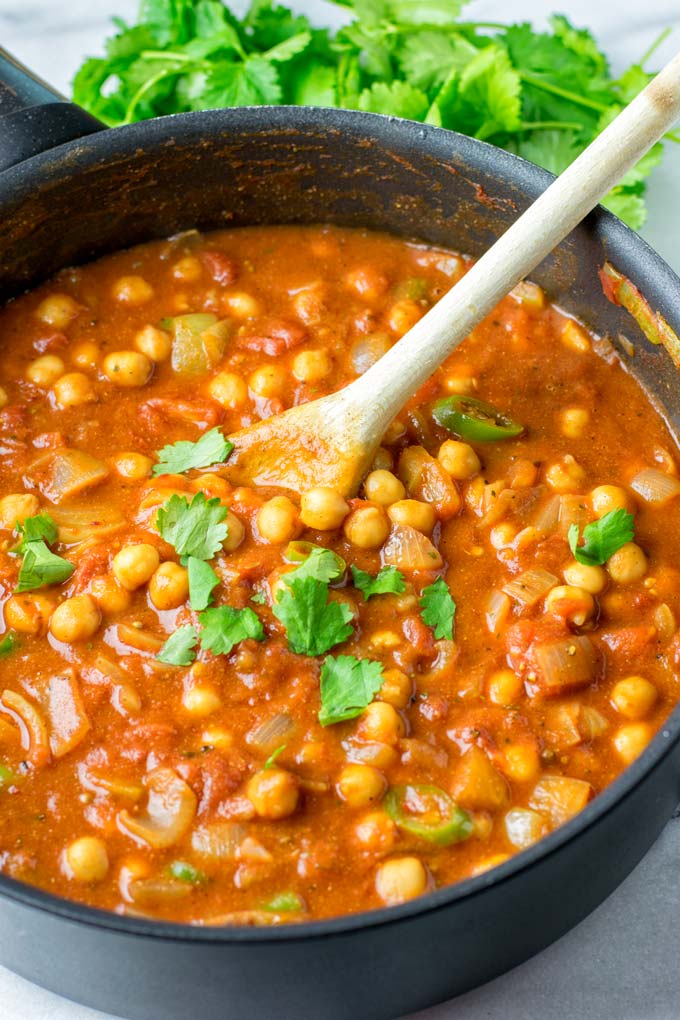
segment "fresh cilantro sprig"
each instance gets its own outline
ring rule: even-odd
[[[207,609],[198,616],[202,629],[200,635],[201,647],[216,655],[229,654],[237,643],[248,638],[261,641],[265,638],[264,630],[258,615],[250,608],[236,609],[226,605]]]
[[[15,591],[18,593],[65,581],[71,576],[75,568],[74,564],[52,552],[48,546],[58,539],[58,528],[53,519],[47,514],[42,514],[26,518],[22,524],[17,523],[17,530],[20,536],[20,541],[14,552],[23,557]]]
[[[439,577],[435,582],[424,588],[420,599],[421,617],[424,623],[434,629],[434,635],[436,639],[446,639],[451,640],[453,636],[453,627],[456,605],[443,578]]]
[[[224,521],[229,510],[216,498],[207,499],[203,492],[197,492],[189,503],[186,497],[175,494],[157,511],[156,526],[163,539],[173,546],[184,564],[190,556],[202,560],[211,559],[219,550],[228,533],[228,527]]]
[[[177,629],[168,639],[157,654],[156,658],[163,663],[180,666],[188,666],[196,659],[196,647],[198,643],[198,635],[197,628],[191,624],[185,624]]]
[[[351,655],[340,655],[336,657],[327,656],[322,667],[320,681],[321,707],[317,715],[322,726],[327,726],[357,717],[370,704],[382,686],[384,679],[381,663],[372,660],[358,659]]]
[[[190,606],[193,610],[198,611],[205,610],[210,604],[212,600],[212,592],[220,583],[218,576],[208,563],[193,556],[188,556],[187,561]]]
[[[623,546],[634,539],[634,516],[622,508],[618,508],[609,512],[599,519],[585,526],[583,530],[583,544],[579,546],[579,526],[573,523],[568,529],[568,541],[573,555],[579,563],[587,565],[602,565]]]
[[[328,600],[328,584],[310,576],[289,580],[290,575],[284,575],[285,583],[272,607],[273,614],[285,627],[289,646],[292,651],[298,654],[313,656],[321,655],[348,638],[353,632],[351,625],[352,611],[345,602]]]
[[[398,594],[405,591],[405,580],[403,574],[394,566],[383,567],[376,576],[375,576],[352,565],[351,569],[354,585],[357,589],[361,591],[365,600],[380,594]]]
[[[590,31],[573,27],[563,15],[552,16],[549,31],[536,33],[528,23],[493,25],[460,20],[463,0],[335,0],[346,9],[348,23],[334,34],[270,0],[253,0],[244,18],[237,18],[221,0],[142,0],[138,24],[129,26],[116,19],[116,33],[106,41],[106,56],[85,60],[73,82],[74,101],[111,126],[164,114],[229,106],[285,104],[342,107],[404,117],[461,131],[508,149],[559,174],[652,78],[646,66],[658,43],[618,78],[612,75],[606,58]],[[610,192],[604,203],[633,227],[639,228],[645,219],[645,179],[663,155],[659,144]]]
[[[165,446],[158,453],[159,463],[154,466],[153,475],[172,474],[179,474],[194,469],[200,469],[224,462],[233,450],[233,443],[225,439],[219,428],[215,427],[207,432],[196,442],[180,441]]]

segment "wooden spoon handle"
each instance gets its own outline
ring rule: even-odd
[[[348,428],[358,438],[369,442],[382,433],[408,400],[452,351],[513,287],[536,267],[593,208],[598,202],[680,117],[680,53],[675,56],[657,76],[515,222],[456,285],[421,320],[370,369],[340,394]]]

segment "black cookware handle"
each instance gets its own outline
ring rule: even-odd
[[[67,99],[36,76],[0,46],[0,172],[28,158],[63,143],[101,130],[106,126],[79,107],[69,103]]]

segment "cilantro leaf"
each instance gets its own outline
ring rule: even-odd
[[[192,609],[198,611],[205,610],[211,603],[213,590],[220,582],[219,578],[207,562],[190,555],[187,559],[190,604]]]
[[[6,632],[0,641],[0,658],[3,658],[10,654],[20,645],[15,632],[10,630]]]
[[[358,659],[350,655],[341,655],[336,657],[327,656],[322,667],[320,681],[321,706],[318,715],[321,725],[327,726],[354,718],[360,714],[371,702],[380,689],[384,680],[381,663],[372,660]]]
[[[621,507],[607,513],[600,519],[585,526],[583,530],[584,545],[579,546],[579,526],[573,523],[568,530],[568,540],[572,553],[577,561],[586,565],[602,565],[622,546],[633,540],[634,534],[634,517]]]
[[[352,565],[351,570],[355,587],[361,591],[366,601],[373,596],[383,594],[397,594],[405,591],[405,580],[403,574],[394,566],[383,567],[375,577],[364,571]]]
[[[432,584],[423,589],[422,596],[420,600],[421,612],[421,617],[424,623],[434,629],[435,638],[453,640],[453,625],[456,608],[456,604],[451,596],[448,586],[441,576]]]
[[[262,605],[267,603],[267,598],[263,590],[258,590],[251,596],[250,601],[256,604]]]
[[[225,439],[219,429],[216,427],[203,434],[197,442],[179,441],[165,446],[158,453],[159,463],[154,466],[153,475],[172,474],[179,474],[192,469],[205,468],[225,461],[233,450],[233,443]]]
[[[221,504],[218,498],[207,499],[202,492],[197,492],[189,503],[185,497],[175,494],[157,511],[156,526],[162,538],[172,546],[184,562],[185,557],[194,557],[198,559],[211,559],[219,550],[228,533],[228,528],[224,520],[228,512],[227,508]]]
[[[47,543],[53,544],[58,539],[58,528],[53,519],[46,513],[26,518],[22,524],[17,523],[17,529],[22,539],[14,551],[23,557],[15,591],[18,593],[65,581],[71,576],[75,568],[74,564],[52,552]]]
[[[248,638],[263,641],[265,636],[262,624],[258,616],[251,608],[238,609],[224,605],[218,607],[207,609],[199,614],[199,621],[202,628],[200,636],[201,647],[216,655],[229,654],[237,643]]]
[[[196,658],[195,648],[198,642],[197,628],[190,624],[185,624],[177,629],[168,639],[155,657],[160,661],[171,665],[186,666],[191,664]]]
[[[350,624],[352,611],[345,602],[328,601],[328,585],[311,576],[290,580],[293,573],[283,576],[286,583],[272,607],[273,614],[285,627],[290,649],[296,653],[313,656],[320,655],[347,639],[353,633]]]
[[[405,82],[395,81],[388,85],[382,82],[376,82],[369,88],[363,90],[358,98],[357,108],[368,112],[387,114],[398,116],[413,120],[422,120],[426,113],[429,105],[426,93]]]
[[[344,560],[330,549],[323,547],[317,546],[312,548],[309,554],[298,567],[284,575],[283,579],[287,584],[294,579],[300,580],[309,577],[322,582],[327,583],[338,578],[344,573],[346,566]]]
[[[49,545],[54,544],[58,537],[58,528],[53,519],[47,514],[40,514],[32,517],[25,518],[22,524],[17,521],[17,530],[21,538],[20,545],[14,550],[17,554],[22,554],[26,545],[31,542],[43,540]]]

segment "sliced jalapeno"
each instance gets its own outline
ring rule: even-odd
[[[473,831],[473,824],[468,814],[455,803],[448,793],[434,785],[406,785],[390,788],[383,802],[385,811],[400,829],[431,843],[444,846],[467,839]]]
[[[524,431],[524,427],[511,419],[487,402],[463,395],[456,395],[438,400],[432,407],[432,416],[437,423],[451,433],[465,440],[480,442],[492,442],[516,437]]]

